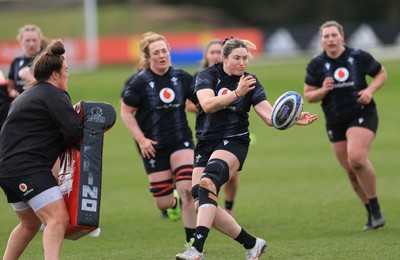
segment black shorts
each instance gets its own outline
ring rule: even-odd
[[[166,170],[171,169],[170,160],[170,158],[171,154],[179,150],[188,149],[194,149],[194,143],[192,139],[186,141],[182,141],[173,146],[163,148],[159,149],[156,149],[156,156],[150,159],[142,157],[143,163],[147,174],[151,174],[152,173]]]
[[[336,142],[346,140],[346,134],[347,130],[351,127],[362,127],[366,128],[370,130],[375,134],[376,134],[378,126],[378,115],[376,107],[372,107],[361,110],[350,117],[345,119],[338,122],[326,122],[326,129],[330,142]]]
[[[206,140],[199,140],[196,146],[194,154],[194,167],[205,167],[212,153],[217,150],[224,150],[230,152],[236,156],[240,163],[239,172],[242,168],[244,163],[249,149],[250,141],[249,135],[243,135],[245,136],[240,136],[222,139]]]
[[[25,202],[29,201],[32,198],[46,190],[55,186],[59,186],[56,180],[50,171],[48,172],[43,172],[22,176],[14,177],[0,178],[0,185],[4,192],[7,198],[8,203]]]

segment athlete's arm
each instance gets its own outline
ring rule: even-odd
[[[305,83],[304,86],[304,96],[307,101],[311,103],[313,103],[321,101],[334,87],[334,79],[331,77],[327,77],[324,81],[322,87],[318,87],[309,85]]]
[[[8,96],[12,98],[16,98],[19,94],[19,93],[16,89],[16,85],[14,80],[10,79],[8,79],[7,84],[7,88]]]
[[[189,99],[187,99],[185,103],[185,111],[188,112],[196,113],[198,111],[198,107]]]
[[[157,142],[150,139],[146,138],[144,134],[141,130],[136,119],[133,114],[137,109],[138,108],[134,107],[128,105],[123,102],[121,102],[121,117],[125,125],[128,129],[139,145],[141,151],[142,157],[151,159],[150,158],[154,157],[156,152],[154,147],[152,146],[158,143]]]
[[[213,113],[218,111],[224,108],[239,98],[247,94],[247,93],[255,88],[256,80],[253,76],[246,76],[242,75],[239,81],[237,89],[226,94],[218,96],[214,96],[214,90],[210,88],[201,89],[197,91],[197,96],[200,104],[205,113]]]
[[[197,96],[200,104],[205,113],[214,113],[222,109],[239,98],[236,95],[233,91],[226,94],[225,95],[217,96],[214,95],[214,90],[212,89],[206,88],[208,89],[202,89],[198,91],[197,92]]]
[[[268,101],[266,100],[259,102],[254,108],[255,111],[260,117],[268,126],[272,126],[271,116],[272,114],[272,107]]]
[[[360,91],[359,90],[357,102],[365,105],[371,102],[373,94],[379,90],[383,85],[387,79],[387,74],[386,69],[382,66],[381,70],[375,75],[367,88]]]

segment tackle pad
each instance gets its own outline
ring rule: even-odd
[[[116,120],[116,110],[109,104],[101,102],[91,102],[81,101],[74,106],[81,119],[83,127],[83,135],[75,147],[67,148],[60,157],[60,168],[58,178],[59,184],[65,200],[70,220],[70,225],[65,234],[66,239],[76,240],[93,231],[99,227],[101,189],[102,173],[102,163],[104,132],[110,129],[114,124]]]

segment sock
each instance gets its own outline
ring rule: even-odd
[[[365,207],[369,216],[371,213],[371,211],[370,204],[368,203],[364,205],[366,206]]]
[[[204,244],[210,230],[209,228],[203,226],[200,226],[196,227],[195,239],[193,244],[192,246],[196,248],[199,252],[203,252]]]
[[[188,243],[190,242],[191,238],[194,238],[195,237],[196,229],[192,228],[189,228],[185,227],[186,241]]]
[[[256,238],[247,233],[242,227],[242,229],[240,233],[235,239],[235,241],[239,242],[245,249],[250,249],[254,247],[256,243]]]
[[[230,210],[234,209],[233,208],[234,201],[229,201],[225,200],[225,209]]]
[[[380,208],[377,196],[376,198],[369,199],[369,202],[371,213],[376,214],[376,213],[380,212]]]

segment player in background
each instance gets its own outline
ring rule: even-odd
[[[343,27],[335,21],[327,21],[320,28],[321,44],[324,50],[323,52],[311,60],[307,67],[304,88],[305,99],[311,102],[321,102],[326,121],[326,130],[334,152],[339,162],[347,173],[352,187],[364,205],[368,213],[368,220],[363,230],[377,229],[385,224],[385,220],[381,212],[376,189],[376,173],[368,158],[368,154],[376,133],[378,125],[378,116],[373,94],[381,88],[387,79],[386,69],[368,53],[359,49],[350,48],[345,45]],[[366,80],[366,75],[372,77],[372,81],[368,84]]]
[[[140,49],[142,56],[139,67],[140,71],[129,84],[124,93],[123,101],[121,105],[121,117],[123,121],[135,140],[143,161],[150,185],[150,191],[153,195],[157,207],[161,210],[166,210],[170,219],[177,221],[182,216],[186,237],[186,243],[189,243],[195,232],[196,216],[191,190],[191,185],[193,166],[193,154],[194,144],[191,130],[186,117],[185,104],[187,99],[195,99],[194,92],[191,87],[193,77],[188,73],[171,65],[170,47],[164,36],[153,32],[146,32],[140,43]],[[173,190],[175,186],[177,193]]]
[[[82,135],[82,128],[79,116],[74,109],[67,91],[67,80],[69,76],[66,62],[64,44],[60,41],[55,41],[36,57],[32,66],[33,75],[37,79],[29,84],[33,85],[12,102],[8,116],[0,134],[0,184],[13,208],[20,222],[13,230],[8,241],[3,260],[19,259],[25,249],[37,233],[42,223],[46,225],[43,235],[44,259],[59,259],[65,232],[69,224],[69,217],[63,196],[56,180],[53,176],[51,170],[56,160],[65,147],[74,145]]]
[[[24,91],[24,86],[29,82],[35,81],[33,75],[29,67],[37,54],[46,46],[47,42],[42,33],[41,29],[35,25],[27,24],[20,28],[17,37],[19,43],[22,51],[22,55],[17,57],[12,61],[9,72],[8,77],[8,85],[7,83],[9,97],[14,99],[16,97]]]
[[[272,125],[271,118],[272,108],[266,97],[264,89],[255,76],[245,71],[252,56],[247,48],[257,48],[249,41],[231,37],[224,40],[222,61],[199,72],[196,78],[195,90],[200,106],[196,121],[196,134],[198,141],[195,150],[192,194],[195,200],[196,208],[198,209],[196,231],[194,242],[188,250],[176,255],[176,259],[185,260],[196,259],[203,260],[203,249],[210,230],[211,226],[235,240],[246,249],[246,259],[251,260],[259,259],[266,246],[265,240],[253,236],[245,231],[230,214],[218,206],[218,194],[221,187],[242,169],[249,148],[250,140],[248,113],[251,106],[268,126]],[[317,119],[317,115],[311,115],[307,112],[303,112],[297,124],[302,125],[310,124]]]
[[[140,71],[141,70],[134,70],[134,71],[125,81],[123,85],[123,86],[120,97],[120,108],[121,106],[123,101],[123,97],[126,89],[129,85],[129,84]],[[160,210],[161,214],[161,217],[167,219],[169,218],[168,215],[166,208],[165,210]]]
[[[209,41],[204,50],[203,57],[200,63],[200,69],[203,69],[222,61],[222,53],[223,41],[218,39],[213,40]],[[225,198],[224,204],[224,208],[229,214],[233,215],[233,209],[235,196],[236,196],[239,184],[239,175],[233,175],[231,179],[223,186]],[[199,71],[198,70],[194,76],[194,78],[196,77]]]
[[[34,25],[25,25],[19,29],[17,37],[19,43],[22,51],[22,55],[15,58],[11,63],[8,76],[8,80],[0,84],[5,83],[5,89],[1,88],[0,105],[0,129],[7,115],[11,101],[21,93],[24,91],[24,85],[29,82],[34,80],[31,72],[29,68],[30,65],[37,53],[46,46],[47,40],[43,36],[40,28]]]
[[[9,97],[7,89],[7,81],[2,71],[1,69],[0,72],[0,130],[7,116],[11,100]]]

